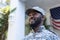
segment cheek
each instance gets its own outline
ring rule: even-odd
[[[40,17],[40,15],[35,15],[34,18],[36,18],[36,19]]]

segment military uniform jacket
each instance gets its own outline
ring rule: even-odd
[[[28,33],[30,34],[28,35],[23,39],[26,40],[60,40],[58,36],[51,32],[45,29],[44,26],[40,26],[39,30],[35,33],[35,32]]]

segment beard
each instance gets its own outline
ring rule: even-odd
[[[41,24],[41,20],[42,22],[41,17],[39,17],[39,19],[38,17],[36,21],[34,18],[34,23],[31,23],[30,26],[34,31],[36,27],[38,27],[39,24]]]

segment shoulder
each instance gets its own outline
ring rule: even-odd
[[[51,31],[47,30],[46,30],[44,32],[46,35],[47,36],[49,37],[46,37],[54,40],[59,40],[59,39],[58,35],[57,35]]]
[[[25,36],[24,40],[27,40],[32,37],[33,33],[32,32],[30,33],[29,34]]]
[[[51,34],[53,33],[48,30],[44,30],[42,31],[46,34]]]
[[[48,30],[43,30],[42,34],[45,34],[45,36],[54,36],[52,35],[56,36],[54,33]]]

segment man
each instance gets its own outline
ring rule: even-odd
[[[33,30],[34,31],[28,34],[30,35],[28,35],[23,39],[26,40],[60,40],[58,37],[58,36],[51,32],[45,29],[44,25],[43,27],[43,22],[45,18],[44,15],[45,15],[45,11],[41,8],[37,7],[35,7],[28,9],[26,12],[26,13],[28,16],[29,20],[29,24],[30,26]]]

